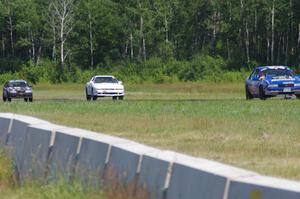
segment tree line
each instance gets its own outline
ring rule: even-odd
[[[119,70],[118,66],[124,66],[124,63],[141,63],[141,67],[151,59],[160,59],[162,63],[169,60],[188,61],[198,56],[209,56],[224,60],[226,70],[250,69],[258,64],[269,65],[290,65],[296,67],[300,66],[300,2],[296,0],[0,0],[0,72],[21,70],[28,63],[38,66],[43,60],[47,60],[55,66],[57,70],[64,70],[72,65],[81,70],[92,70],[96,68],[109,67]]]

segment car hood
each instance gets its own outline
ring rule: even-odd
[[[99,83],[92,85],[97,89],[124,89],[124,86],[116,83]]]

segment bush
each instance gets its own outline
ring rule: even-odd
[[[54,63],[50,60],[46,59],[40,60],[39,64],[35,65],[33,62],[29,61],[22,65],[20,72],[10,72],[0,75],[0,82],[3,83],[9,79],[22,78],[34,84],[39,82],[60,83],[64,82],[81,83],[86,83],[93,75],[113,75],[124,82],[131,83],[141,83],[145,82],[158,83],[171,83],[181,81],[199,81],[218,82],[223,81],[232,82],[243,81],[249,73],[246,69],[239,71],[228,71],[227,67],[228,65],[226,61],[220,57],[214,57],[206,55],[199,55],[194,57],[189,61],[184,60],[164,59],[154,57],[144,62],[125,62],[108,66],[97,66],[96,68],[82,71],[78,66],[71,64],[62,69],[59,64]]]
[[[226,62],[220,57],[213,57],[206,55],[205,56],[201,55],[193,58],[190,63],[184,65],[184,67],[179,71],[178,76],[179,74],[179,79],[183,81],[219,81],[221,80],[221,76],[226,66]]]
[[[95,71],[91,70],[84,70],[86,71],[81,71],[77,78],[77,81],[75,82],[80,83],[84,83],[88,82],[91,78],[92,76],[96,75]]]
[[[245,73],[238,71],[233,72],[231,71],[227,71],[229,72],[225,72],[222,76],[223,81],[230,82],[241,82],[245,80],[247,76]]]
[[[3,84],[7,81],[13,79],[19,79],[18,74],[9,72],[8,73],[0,74],[0,83]]]
[[[70,67],[65,67],[63,73],[64,74],[63,78],[63,82],[70,82],[74,83],[79,82],[78,80],[81,73],[81,71],[78,66],[72,64],[72,65],[68,66]]]
[[[19,73],[19,76],[23,79],[27,80],[27,81],[32,83],[35,84],[38,82],[39,82],[40,74],[41,76],[41,71],[39,71],[39,68],[33,65],[34,64],[30,61],[25,64],[24,63],[22,69]]]

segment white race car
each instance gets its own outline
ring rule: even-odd
[[[124,90],[124,86],[123,86],[121,81],[117,80],[114,76],[94,76],[86,85],[86,98],[89,102],[92,99],[96,101],[98,97],[112,97],[113,100],[123,100],[125,94]]]

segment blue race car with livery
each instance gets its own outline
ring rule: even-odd
[[[246,98],[248,100],[255,98],[259,98],[263,100],[269,97],[274,97],[280,95],[285,95],[285,97],[295,95],[300,100],[300,79],[293,71],[293,70],[288,67],[284,66],[262,66],[254,69],[250,76],[247,79],[245,84]]]

